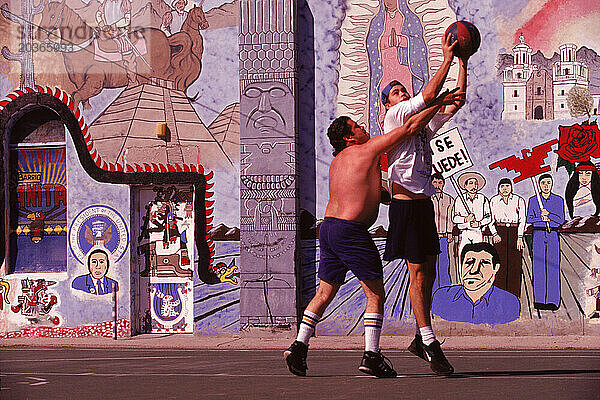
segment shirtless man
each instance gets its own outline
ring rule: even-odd
[[[289,369],[295,375],[306,376],[306,360],[309,338],[313,335],[317,323],[341,286],[349,269],[359,280],[366,296],[367,302],[364,316],[365,336],[365,350],[359,371],[379,377],[396,377],[396,372],[385,360],[379,349],[379,339],[383,320],[384,292],[382,263],[377,249],[368,231],[377,218],[381,196],[380,182],[381,178],[380,156],[402,141],[420,131],[443,105],[464,101],[464,93],[445,92],[432,101],[429,106],[409,118],[403,126],[387,134],[371,138],[365,129],[346,116],[336,118],[328,129],[328,136],[334,149],[334,157],[329,170],[329,200],[319,232],[320,254],[319,274],[320,283],[316,294],[305,310],[299,329],[297,340],[283,353]]]
[[[437,255],[440,253],[438,235],[435,224],[433,203],[430,198],[435,192],[432,182],[432,152],[429,143],[436,131],[464,104],[464,99],[461,103],[446,105],[439,114],[434,115],[427,127],[400,144],[388,152],[388,179],[392,184],[392,199],[389,209],[389,225],[385,251],[382,259],[388,261],[402,258],[407,262],[410,279],[410,298],[417,325],[415,338],[409,347],[409,351],[429,362],[432,370],[438,375],[448,375],[453,373],[453,368],[445,357],[432,329],[430,313]],[[450,34],[442,38],[443,63],[422,92],[412,97],[400,82],[392,81],[381,91],[382,102],[386,109],[384,124],[385,135],[403,125],[409,116],[429,106],[441,89],[446,79],[454,54],[454,48],[457,42],[451,42]],[[462,92],[466,92],[467,58],[459,58],[459,70],[457,88]]]

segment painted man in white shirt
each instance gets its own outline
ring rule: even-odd
[[[171,4],[172,9],[163,15],[163,19],[162,23],[161,28],[165,31],[170,35],[174,34],[181,31],[183,24],[187,18],[189,12],[185,10],[189,0],[174,0]],[[204,2],[202,0],[201,4]]]
[[[520,196],[513,193],[512,182],[507,178],[502,178],[498,184],[498,194],[491,198],[490,205],[492,216],[492,222],[489,227],[493,237],[493,243],[498,253],[500,260],[500,268],[497,273],[494,285],[511,293],[520,299],[522,275],[522,251],[524,247],[523,237],[526,223],[526,211],[525,200]]]
[[[432,151],[429,143],[435,132],[464,104],[464,100],[451,105],[447,105],[436,114],[425,129],[388,152],[388,179],[391,183],[392,199],[389,209],[389,225],[385,251],[382,259],[389,261],[397,259],[406,259],[410,277],[410,298],[417,325],[416,337],[408,348],[412,353],[430,362],[430,367],[436,374],[447,375],[453,373],[453,368],[445,357],[431,327],[431,309],[432,289],[435,278],[436,257],[439,253],[439,239],[435,223],[434,208],[430,197],[436,192],[431,182],[432,166]],[[422,92],[411,96],[405,86],[397,81],[392,81],[382,90],[381,98],[386,110],[383,128],[385,134],[403,125],[409,116],[428,107],[440,91],[446,79],[453,58],[456,42],[452,43],[449,35],[442,38],[443,63]],[[456,91],[466,92],[467,57],[459,59],[459,72]]]
[[[483,230],[485,226],[491,223],[491,214],[489,201],[484,195],[478,192],[484,187],[486,182],[484,177],[480,174],[476,172],[466,172],[459,176],[458,181],[459,187],[466,192],[464,196],[456,198],[454,205],[452,221],[457,225],[460,230],[459,250],[457,254],[462,254],[462,250],[465,244],[483,242]]]

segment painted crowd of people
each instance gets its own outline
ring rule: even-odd
[[[450,306],[439,301],[444,291],[434,294],[434,304],[433,313],[451,320],[478,323],[500,323],[519,318],[519,313],[514,311],[514,305],[518,304],[522,294],[523,272],[523,252],[526,246],[525,233],[530,232],[532,236],[529,249],[531,253],[534,308],[541,310],[557,310],[560,306],[560,248],[558,228],[569,218],[582,217],[592,215],[597,216],[600,209],[600,178],[596,166],[588,162],[583,162],[578,165],[567,183],[564,198],[553,192],[553,177],[549,174],[542,174],[536,178],[539,191],[527,200],[513,191],[512,181],[507,178],[499,179],[497,186],[497,194],[489,199],[480,192],[486,184],[485,178],[477,172],[466,172],[459,176],[458,184],[464,195],[454,198],[444,191],[445,181],[441,174],[434,174],[432,178],[436,193],[431,197],[434,205],[441,252],[437,257],[434,293],[442,287],[447,292],[451,286],[462,286],[470,272],[465,266],[463,258],[466,244],[489,243],[494,249],[488,253],[496,253],[498,268],[494,273],[489,290],[510,294],[503,302],[503,307],[489,306],[490,301],[484,303],[490,310],[482,320],[472,317],[457,318],[449,315]],[[500,313],[512,310],[510,315],[497,315],[492,309],[500,309]],[[485,298],[486,292],[472,299],[475,305],[479,299]]]

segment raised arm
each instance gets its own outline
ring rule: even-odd
[[[457,88],[462,92],[466,92],[467,80],[467,71],[468,57],[459,57],[459,71],[457,84]],[[464,99],[462,102],[458,102],[454,104],[443,106],[442,112],[446,113],[455,114],[465,103]]]
[[[439,110],[442,106],[463,100],[466,93],[462,92],[457,92],[458,87],[451,91],[446,91],[439,96],[428,106],[419,112],[414,114],[400,127],[394,129],[386,134],[377,136],[371,139],[367,142],[367,146],[374,152],[380,155],[390,150],[406,139],[420,131],[428,124],[431,119]]]
[[[453,50],[457,43],[457,41],[451,42],[451,35],[449,34],[442,38],[442,47],[444,58],[443,62],[438,70],[433,77],[428,83],[422,93],[425,104],[429,105],[436,99],[445,81],[451,65],[452,60],[454,56]]]

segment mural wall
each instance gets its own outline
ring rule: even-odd
[[[0,276],[0,336],[58,336],[111,335],[113,297],[117,298],[119,334],[159,332],[210,334],[232,333],[255,326],[292,326],[317,287],[318,230],[328,199],[328,167],[334,156],[325,131],[335,116],[348,115],[374,135],[381,135],[385,110],[380,99],[381,88],[395,78],[414,96],[422,91],[443,61],[441,41],[449,24],[465,19],[477,25],[481,35],[480,49],[468,61],[467,103],[432,139],[436,220],[442,252],[438,258],[433,304],[434,325],[444,333],[574,333],[597,328],[600,317],[600,237],[598,233],[600,202],[600,133],[597,122],[600,111],[600,6],[586,0],[488,0],[477,2],[462,0],[173,0],[7,0],[0,5],[0,121],[3,149],[2,197],[2,270]],[[386,333],[412,333],[414,328],[405,261],[384,262]],[[322,334],[361,334],[364,299],[358,281],[351,274],[317,327]],[[370,230],[382,253],[388,227],[386,205]],[[458,65],[452,64],[445,87],[456,86]]]
[[[199,2],[177,1],[19,1],[15,0],[1,6],[2,53],[0,94],[4,111],[3,139],[10,145],[10,173],[3,178],[3,208],[12,213],[2,241],[9,257],[3,260],[3,290],[2,331],[9,335],[68,335],[110,334],[113,293],[117,295],[120,334],[151,332],[235,332],[239,318],[239,196],[239,157],[238,2],[208,0]],[[22,114],[7,115],[12,106],[35,94],[37,104],[28,116],[43,123],[30,129],[22,122],[14,123]],[[78,124],[73,133],[58,110],[63,106]],[[64,105],[46,107],[41,94],[59,99]]]
[[[446,332],[579,332],[582,326],[597,328],[598,283],[595,262],[598,258],[598,212],[594,195],[598,174],[598,116],[600,108],[599,61],[600,43],[590,32],[598,30],[590,19],[599,17],[600,7],[585,1],[499,2],[376,0],[372,1],[308,2],[315,29],[315,101],[318,105],[315,118],[316,196],[301,198],[305,209],[316,208],[316,232],[327,203],[327,174],[332,149],[325,134],[330,121],[340,115],[348,115],[374,135],[381,134],[384,109],[378,94],[393,78],[401,82],[413,96],[422,90],[442,62],[441,40],[447,27],[456,20],[467,20],[478,26],[482,39],[479,51],[469,59],[467,103],[439,132],[430,144],[433,152],[436,220],[442,252],[438,258],[432,310],[436,328]],[[386,294],[384,332],[411,334],[414,326],[408,293],[408,272],[404,261],[383,263]],[[361,320],[365,302],[359,282],[350,274],[318,326],[321,333],[343,334],[362,333]],[[305,305],[314,292],[315,272],[319,257],[317,241],[305,240]],[[387,206],[381,206],[378,222],[370,229],[382,254],[387,226]],[[456,66],[452,67],[445,85],[450,89],[456,85]],[[461,249],[473,242],[466,252],[461,258]]]

